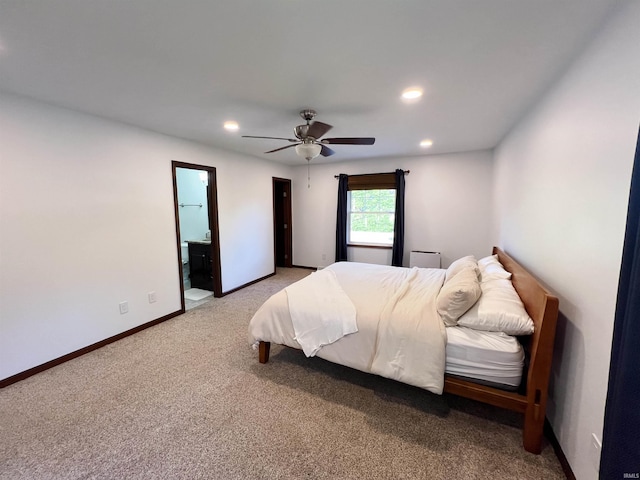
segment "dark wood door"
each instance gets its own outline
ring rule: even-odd
[[[274,245],[275,267],[292,267],[292,242],[291,219],[291,181],[286,179],[273,178],[273,195],[274,217]]]

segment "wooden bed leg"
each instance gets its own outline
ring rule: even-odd
[[[270,347],[270,342],[259,341],[259,362],[263,364],[267,363],[269,359]]]
[[[540,454],[542,449],[542,441],[545,416],[545,407],[539,404],[540,396],[540,391],[536,390],[536,402],[528,404],[525,414],[523,434],[523,444],[526,451],[536,454]]]

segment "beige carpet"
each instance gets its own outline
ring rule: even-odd
[[[247,325],[254,311],[273,293],[310,272],[302,269],[283,269],[276,276],[220,299],[213,299],[179,317],[0,390],[0,479],[303,479],[560,479],[565,477],[550,445],[545,444],[542,455],[527,454],[521,447],[521,416],[453,396],[437,396],[422,390],[315,359],[306,359],[301,352],[274,346],[269,364],[261,365],[247,342]]]

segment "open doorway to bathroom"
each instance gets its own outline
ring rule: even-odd
[[[216,177],[216,168],[173,161],[172,165],[175,213],[182,305],[182,310],[188,310],[205,302],[213,297],[222,297],[220,266],[220,257]]]

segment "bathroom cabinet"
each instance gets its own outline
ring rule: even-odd
[[[210,242],[188,242],[189,265],[190,273],[191,288],[197,288],[205,290],[213,291],[213,274],[211,254],[211,246]]]

